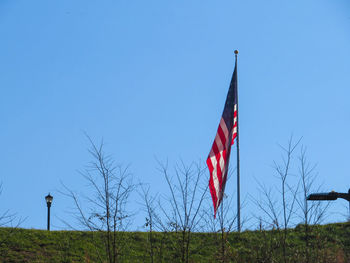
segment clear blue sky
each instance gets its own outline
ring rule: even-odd
[[[155,156],[175,162],[181,158],[186,161],[206,159],[216,132],[234,65],[234,48],[239,50],[238,78],[239,82],[242,199],[247,199],[248,205],[242,212],[247,217],[254,209],[246,194],[257,195],[256,179],[270,185],[276,182],[271,165],[280,153],[277,143],[285,143],[292,133],[297,137],[303,136],[310,160],[318,164],[318,178],[326,190],[346,191],[349,187],[350,111],[350,4],[348,0],[242,1],[182,1],[133,1],[111,0],[106,1],[78,0],[45,1],[1,0],[0,5],[0,164],[0,179],[3,183],[3,192],[0,198],[0,211],[8,209],[27,219],[22,227],[46,228],[46,206],[43,198],[49,191],[55,196],[52,209],[54,230],[62,225],[58,219],[71,203],[58,193],[61,181],[78,191],[86,185],[78,173],[91,159],[87,151],[89,145],[83,132],[87,132],[96,142],[104,138],[107,150],[118,162],[131,165],[131,170],[136,178],[153,185],[153,192],[161,191],[164,185],[156,168]],[[346,213],[344,203],[339,200],[332,210]],[[228,191],[235,191],[234,180],[227,184]],[[135,227],[141,226],[142,221],[135,221]],[[340,215],[336,220],[344,220]]]

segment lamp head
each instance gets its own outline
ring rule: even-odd
[[[333,192],[325,193],[318,193],[310,194],[307,198],[307,200],[313,201],[330,200],[336,200],[338,198],[338,194],[336,192],[332,191]]]
[[[52,206],[51,205],[53,199],[53,196],[50,195],[50,192],[45,198],[46,202],[48,206]]]

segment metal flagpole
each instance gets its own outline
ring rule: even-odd
[[[239,137],[239,121],[238,116],[239,116],[238,97],[238,88],[237,71],[237,67],[236,69],[236,77],[237,87],[236,91],[237,109],[237,134],[236,138],[237,152],[237,228],[239,233],[241,230],[240,210],[241,206],[240,208],[240,164]],[[235,50],[234,53],[235,53],[236,65],[237,66],[237,60],[238,50]]]

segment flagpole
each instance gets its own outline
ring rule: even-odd
[[[237,83],[237,99],[237,134],[236,138],[237,152],[237,228],[238,232],[241,232],[241,227],[240,208],[240,164],[239,137],[239,122],[238,117],[239,119],[238,94],[238,80]],[[237,66],[237,60],[238,50],[235,50],[234,52],[235,54],[236,64]],[[237,70],[236,73],[237,75]]]

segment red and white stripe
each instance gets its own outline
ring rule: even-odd
[[[234,106],[234,119],[233,126],[231,132],[229,130],[223,118],[221,118],[220,122],[214,142],[209,155],[206,161],[209,169],[210,173],[209,187],[211,192],[214,208],[214,217],[216,214],[217,209],[221,202],[224,191],[226,181],[227,177],[229,158],[232,144],[237,135],[237,103]],[[231,139],[229,137],[231,133]]]

